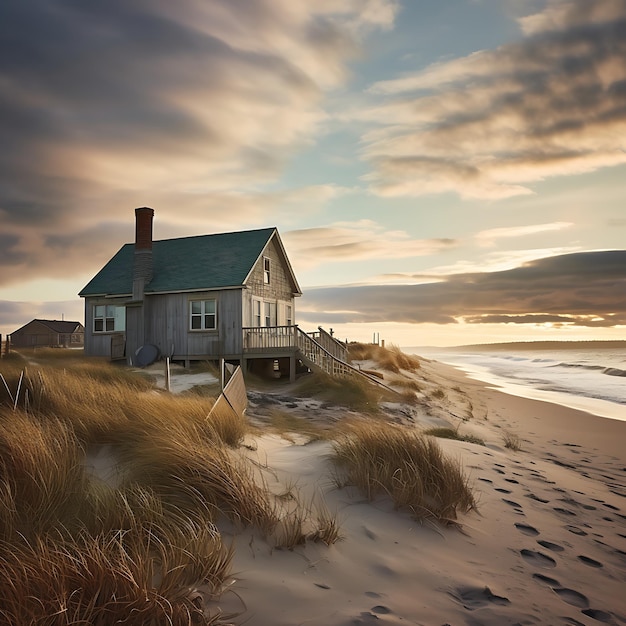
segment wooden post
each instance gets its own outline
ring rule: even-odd
[[[166,356],[165,363],[165,387],[166,391],[170,392],[171,390],[170,365],[170,358]]]

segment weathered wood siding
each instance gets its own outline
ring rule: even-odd
[[[181,359],[192,358],[233,357],[241,354],[242,350],[242,300],[241,289],[157,295],[145,296],[145,331],[146,343],[157,345],[162,354]],[[209,300],[216,299],[217,330],[190,330],[190,302],[194,300]]]
[[[252,271],[247,282],[247,286],[253,295],[269,300],[269,299],[288,301],[293,299],[293,295],[294,287],[286,270],[283,264],[282,257],[273,238],[268,244]],[[271,260],[271,277],[270,284],[265,284],[264,279],[264,272],[263,259],[265,256]]]
[[[286,325],[285,312],[285,305],[292,306],[292,324],[295,324],[295,308],[294,287],[287,269],[284,264],[282,255],[273,238],[255,265],[246,284],[247,288],[244,292],[243,301],[243,326],[254,326],[252,302],[255,299],[275,303],[277,308],[277,325]],[[271,263],[270,283],[266,284],[264,280],[264,258],[269,258]]]
[[[155,344],[162,354],[180,359],[236,357],[242,354],[242,289],[153,295],[146,295],[142,304],[133,303],[126,307],[126,328],[125,333],[127,358],[132,358],[138,348],[145,344]],[[111,339],[113,332],[93,333],[94,306],[101,304],[124,305],[124,299],[87,298],[85,302],[85,353],[91,356],[111,357]],[[216,299],[217,330],[190,330],[189,301]]]

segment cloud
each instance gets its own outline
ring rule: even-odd
[[[314,141],[323,131],[328,118],[323,101],[325,93],[346,81],[348,62],[358,53],[360,37],[375,28],[390,28],[397,10],[395,0],[324,0],[314,4],[304,0],[178,0],[110,0],[98,3],[69,0],[4,0],[0,6],[0,138],[0,186],[3,190],[0,208],[4,236],[12,238],[0,264],[0,277],[12,269],[29,272],[38,266],[41,275],[57,276],[81,258],[96,267],[102,259],[82,255],[85,231],[101,223],[101,241],[108,239],[110,253],[118,241],[117,232],[135,206],[155,206],[163,223],[187,221],[204,222],[208,231],[218,221],[225,227],[266,219],[263,207],[254,206],[252,199],[262,199],[266,184],[274,182],[293,153]],[[68,260],[55,255],[54,238],[66,238]]]
[[[364,157],[373,168],[365,178],[374,193],[383,196],[409,196],[453,192],[465,198],[499,199],[533,193],[532,184],[551,177],[578,174],[626,163],[626,0],[562,0],[550,2],[543,11],[519,20],[526,37],[519,41],[457,59],[439,62],[415,73],[373,84],[369,94],[382,98],[382,102],[358,114],[359,119],[378,125],[364,136]]]
[[[304,312],[324,315],[326,323],[375,322],[431,323],[446,324],[455,323],[462,320],[473,323],[555,323],[580,326],[611,327],[626,324],[626,250],[573,253],[534,260],[505,271],[461,273],[443,277],[440,282],[414,285],[378,285],[313,289],[305,292],[300,309]]]
[[[514,227],[504,227],[485,230],[478,233],[475,236],[480,246],[489,246],[494,245],[497,240],[505,238],[515,238],[562,230],[572,227],[574,223],[568,222],[555,222],[553,223],[539,224]]]
[[[295,265],[302,268],[337,261],[353,261],[370,259],[396,258],[394,259],[415,257],[433,254],[455,247],[458,243],[453,239],[442,238],[436,239],[413,239],[405,231],[393,231],[387,230],[371,220],[363,220],[353,223],[336,223],[328,226],[288,231],[282,236]]]

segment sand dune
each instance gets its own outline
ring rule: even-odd
[[[417,522],[384,497],[369,503],[353,489],[336,489],[329,460],[330,443],[297,437],[290,441],[277,435],[256,436],[252,455],[269,470],[276,489],[295,488],[306,498],[324,498],[329,509],[338,513],[343,540],[331,546],[310,544],[290,550],[274,550],[254,532],[234,533],[235,553],[232,588],[213,604],[226,612],[241,610],[249,625],[306,625],[399,624],[493,626],[520,624],[626,624],[626,423],[599,418],[555,405],[504,395],[468,379],[452,368],[427,361],[414,377],[425,387],[424,401],[410,412],[389,406],[389,418],[416,426],[448,423],[485,440],[486,446],[451,440],[439,440],[446,452],[460,459],[472,479],[479,501],[479,512],[461,516],[462,530]],[[283,389],[278,403],[302,417],[317,421],[338,419],[340,409],[291,400]],[[520,436],[522,451],[504,448],[503,432],[511,431]],[[263,405],[252,402],[250,420],[264,423]],[[427,393],[436,387],[447,391],[436,403]]]

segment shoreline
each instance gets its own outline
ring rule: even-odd
[[[479,381],[494,390],[513,396],[557,405],[605,419],[626,421],[626,406],[613,402],[596,398],[558,391],[543,390],[524,385],[511,382],[506,379],[477,366],[470,366],[458,363],[438,361],[461,371],[470,379]]]
[[[467,356],[480,356],[471,354],[438,352],[423,351],[422,357],[434,360],[463,372],[469,379],[478,381],[491,388],[510,395],[549,403],[569,408],[612,420],[626,421],[626,403],[619,402],[574,392],[566,389],[548,389],[539,387],[550,384],[549,379],[540,379],[536,380],[537,385],[531,384],[528,380],[524,383],[500,374],[495,371],[487,364],[467,362],[463,358]],[[481,355],[488,355],[490,351],[483,351]],[[537,375],[541,378],[542,372],[538,371]],[[525,381],[523,376],[519,381]]]
[[[438,361],[431,361],[440,372],[470,389],[484,406],[488,417],[495,416],[509,424],[512,429],[517,428],[521,430],[531,427],[533,435],[537,431],[543,431],[543,436],[555,439],[572,439],[575,444],[583,446],[592,445],[599,450],[603,449],[626,463],[626,448],[623,443],[626,439],[626,421],[616,418],[608,418],[582,409],[569,406],[543,398],[532,398],[507,392],[504,388],[492,387],[489,382],[473,377],[460,366]]]

